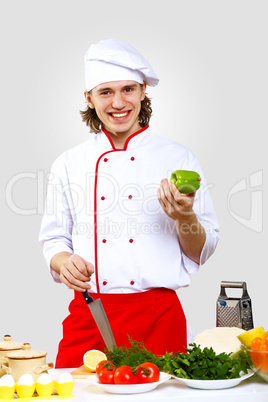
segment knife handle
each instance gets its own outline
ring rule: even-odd
[[[82,293],[82,294],[87,304],[88,304],[94,301],[94,299],[89,295],[87,290],[83,292]]]

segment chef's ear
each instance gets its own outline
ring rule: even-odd
[[[147,84],[144,80],[142,87],[142,93],[141,100],[143,101],[145,97],[146,93],[144,92],[146,92]]]
[[[92,97],[90,92],[84,91],[84,95],[87,103],[90,108],[93,109],[95,108],[94,105],[92,101]]]

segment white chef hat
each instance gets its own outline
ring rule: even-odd
[[[143,84],[144,80],[149,86],[156,86],[159,80],[151,66],[138,51],[126,42],[112,39],[103,40],[96,44],[91,45],[85,55],[85,76],[86,90],[89,91],[98,85],[106,82],[122,80],[132,80]]]

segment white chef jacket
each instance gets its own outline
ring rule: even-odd
[[[194,201],[194,210],[198,219],[206,231],[206,239],[201,256],[201,265],[214,253],[218,240],[218,223],[201,168],[196,157],[185,147],[171,140],[155,134],[147,126],[127,138],[124,149],[116,149],[107,133],[103,130],[98,134],[91,134],[85,142],[65,152],[57,158],[52,167],[50,180],[48,185],[46,206],[42,222],[39,239],[48,265],[55,254],[65,251],[79,255],[94,265],[95,271],[91,278],[91,291],[105,293],[123,293],[140,292],[159,287],[163,287],[175,290],[190,284],[190,275],[198,271],[199,265],[187,257],[181,250],[174,221],[164,213],[157,199],[157,190],[163,177],[169,179],[172,171],[181,169],[197,171],[202,179]],[[59,275],[50,268],[54,281],[59,282]]]

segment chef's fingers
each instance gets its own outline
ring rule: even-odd
[[[69,269],[71,269],[73,265],[76,269],[81,275],[76,276],[82,280],[86,281],[88,277],[89,279],[91,275],[94,271],[94,268],[92,264],[84,260],[81,256],[74,254],[69,258],[65,261],[65,265],[69,267]],[[73,269],[72,272],[74,272]]]
[[[159,203],[160,203],[163,209],[167,208],[166,207],[167,200],[165,198],[164,192],[162,187],[160,186],[157,191],[157,195]]]
[[[160,186],[157,190],[157,196],[158,200],[162,202],[162,197],[161,193],[162,193]]]
[[[179,192],[179,191],[173,183],[168,183],[167,179],[163,179],[160,184],[160,186],[157,193],[159,202],[164,212],[170,217],[175,220],[187,217],[193,214],[193,204],[195,193],[189,194],[183,194]]]
[[[158,200],[161,206],[164,211],[166,210],[166,206],[162,199],[160,195],[160,190],[158,190]]]
[[[80,282],[81,284],[81,286],[78,286],[70,282],[69,281],[67,278],[61,275],[60,274],[60,279],[62,283],[66,285],[69,289],[75,290],[77,292],[83,292],[90,289],[90,287],[86,287],[84,286],[85,282]]]
[[[175,184],[171,182],[170,184],[169,182],[170,191],[172,195],[175,202],[185,206],[194,204],[193,203],[193,202],[196,192],[191,193],[187,194],[180,193],[180,191],[176,188]]]
[[[88,274],[89,275],[91,276],[94,272],[94,268],[93,264],[89,263],[91,262],[85,261],[86,266]]]
[[[77,280],[81,282],[85,282],[90,281],[90,276],[86,275],[85,275],[78,270],[75,265],[73,265],[71,261],[67,261],[69,262],[65,262],[63,266],[61,268],[60,273],[67,277],[68,279],[71,278],[72,277]],[[71,274],[71,277],[70,276]]]
[[[164,191],[162,187],[160,187],[158,191],[158,200],[164,212],[170,217],[174,219],[176,218],[174,215],[175,208],[174,207],[165,195]]]
[[[168,212],[166,213],[171,214],[173,209],[176,207],[176,202],[172,193],[170,189],[170,186],[167,180],[168,179],[165,179],[161,181],[159,189],[160,197],[160,198],[165,205],[165,212]]]
[[[167,179],[163,179],[162,181],[161,179],[160,187],[163,191],[165,199],[170,203],[173,203],[173,197],[174,199],[172,192],[171,194],[169,183]]]
[[[91,288],[91,287],[89,284],[89,283],[82,281],[74,277],[70,271],[65,267],[61,272],[60,277],[61,282],[65,284],[68,287],[74,290],[81,292]]]
[[[94,266],[89,262],[85,260],[80,256],[78,255],[74,255],[73,264],[74,262],[74,264],[80,272],[86,276],[91,276],[94,272]]]

